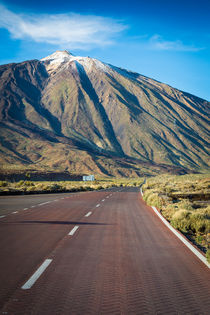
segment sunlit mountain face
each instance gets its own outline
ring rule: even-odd
[[[163,172],[183,173],[191,171],[201,171],[207,169],[209,164],[209,102],[139,74],[104,63],[96,59],[75,56],[66,51],[57,51],[51,55],[41,60],[34,60],[0,66],[0,86],[1,132],[0,163],[5,168],[10,168],[69,171],[71,173],[93,173],[102,175],[129,176],[152,174]]]

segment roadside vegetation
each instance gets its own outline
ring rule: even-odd
[[[163,175],[150,178],[146,180],[146,182],[143,186],[143,198],[147,204],[157,207],[165,218],[170,222],[172,226],[182,232],[205,252],[208,262],[210,262],[210,177],[208,173],[207,175],[201,174],[190,174],[178,176]]]
[[[106,178],[104,179],[98,179],[94,181],[85,181],[87,182],[81,181],[39,181],[21,180],[17,182],[4,181],[0,181],[0,194],[4,195],[7,194],[15,194],[44,193],[48,193],[69,192],[75,192],[93,190],[108,189],[106,188],[117,187],[140,186],[143,182],[144,178],[132,178],[128,179],[126,178],[122,178],[118,179],[114,178],[112,179]]]

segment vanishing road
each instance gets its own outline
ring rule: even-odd
[[[142,200],[138,188],[115,188],[108,190],[71,194],[0,197],[0,205],[1,209],[0,224],[0,314],[40,315],[103,314],[136,314],[176,314],[180,315],[193,314],[210,314],[210,273],[208,268],[184,246],[160,220],[150,207],[146,206]]]

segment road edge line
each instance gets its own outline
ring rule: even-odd
[[[206,259],[206,257],[201,254],[195,247],[180,234],[179,233],[176,229],[172,227],[168,221],[163,217],[157,209],[156,207],[152,206],[152,208],[154,211],[166,226],[182,241],[185,245],[186,246],[203,262],[209,269],[210,267],[210,265]]]

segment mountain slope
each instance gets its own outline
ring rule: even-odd
[[[135,175],[168,170],[178,172],[188,169],[197,171],[208,168],[209,158],[208,146],[209,142],[209,102],[156,81],[135,73],[109,65],[88,57],[76,57],[65,51],[58,51],[40,61],[36,60],[28,61],[22,63],[0,66],[0,99],[1,139],[0,157],[2,165],[6,167],[12,164],[21,167],[28,168],[68,170],[72,172],[90,172],[109,175]]]

